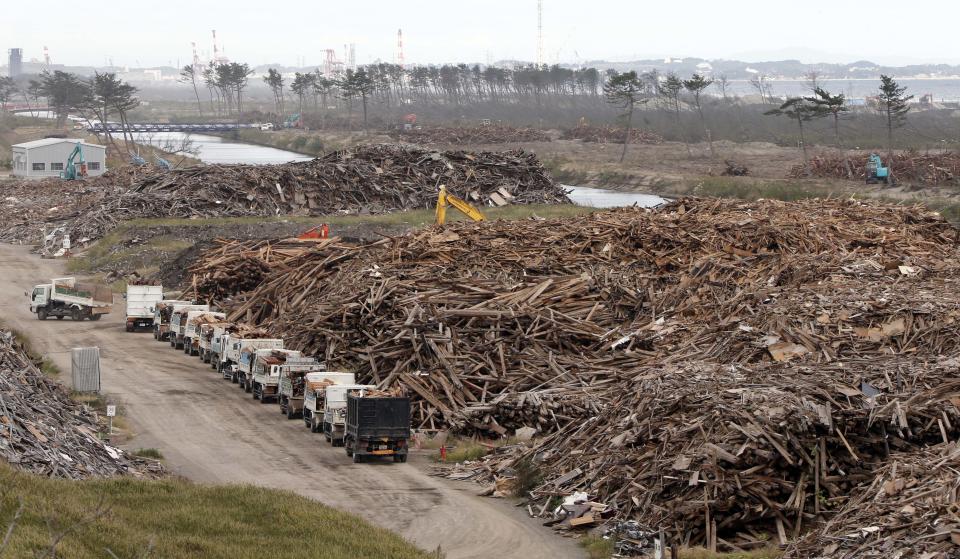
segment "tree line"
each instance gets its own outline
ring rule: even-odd
[[[132,154],[133,136],[129,129],[128,114],[141,104],[136,87],[118,78],[116,74],[95,72],[91,78],[83,79],[75,74],[57,70],[52,72],[46,71],[39,75],[39,79],[30,79],[18,87],[12,80],[0,85],[0,90],[5,93],[2,100],[5,105],[17,92],[25,99],[28,105],[39,107],[41,98],[45,99],[47,104],[56,115],[56,126],[63,127],[70,112],[76,112],[89,123],[96,122],[106,123],[117,121],[121,126],[124,148],[128,154]],[[107,143],[119,150],[112,134],[106,130],[105,135]]]

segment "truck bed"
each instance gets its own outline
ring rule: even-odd
[[[358,397],[350,395],[347,399],[346,433],[358,440],[364,440],[384,438],[395,439],[407,439],[410,435],[410,399],[405,397]]]

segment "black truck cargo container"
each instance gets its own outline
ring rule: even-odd
[[[393,456],[394,462],[406,462],[408,447],[407,442],[410,437],[410,400],[406,397],[359,397],[348,394],[344,445],[348,456],[352,456],[355,462],[361,462],[364,456]]]

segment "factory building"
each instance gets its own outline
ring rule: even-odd
[[[106,172],[106,150],[105,146],[83,142],[77,139],[61,138],[49,138],[13,145],[12,150],[13,175],[28,178],[37,178],[58,177],[66,168],[68,158],[79,142],[87,166],[87,176],[98,176]],[[76,157],[74,164],[79,166],[80,160]]]

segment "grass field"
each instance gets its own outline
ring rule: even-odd
[[[125,222],[109,233],[80,255],[68,261],[67,268],[70,273],[92,274],[112,269],[136,270],[143,275],[155,273],[158,267],[202,239],[211,240],[217,237],[234,238],[246,238],[246,229],[259,227],[260,232],[271,230],[270,225],[277,225],[276,230],[283,229],[294,235],[321,223],[328,223],[332,236],[347,231],[351,235],[378,239],[380,234],[398,234],[407,230],[431,225],[434,221],[434,211],[425,209],[374,215],[294,216],[187,219],[183,218],[137,219]],[[592,212],[593,208],[565,204],[561,205],[515,205],[483,209],[488,220],[502,219],[507,220],[523,219],[535,216],[542,218],[559,218]],[[467,219],[457,212],[447,210],[448,221],[453,222]],[[121,291],[125,286],[118,282],[111,287]],[[131,243],[133,239],[150,239]]]
[[[49,557],[53,541],[61,537],[56,556],[74,559],[151,557],[252,559],[264,557],[285,558],[321,557],[328,559],[380,558],[387,559],[423,559],[434,558],[389,531],[372,526],[354,515],[343,513],[291,493],[246,486],[203,486],[179,480],[145,481],[125,478],[76,482],[26,475],[0,462],[0,542],[22,501],[23,509],[6,550],[0,549],[0,558]]]

